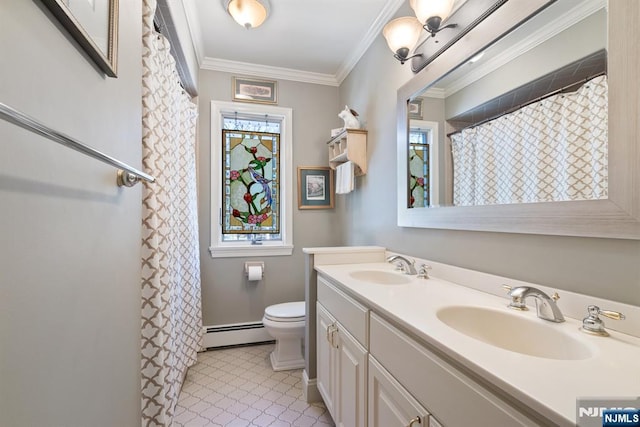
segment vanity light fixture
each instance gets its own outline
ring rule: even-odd
[[[224,7],[227,11],[238,24],[248,29],[256,28],[263,24],[269,14],[270,8],[268,0],[223,0]]]
[[[441,27],[441,23],[449,16],[453,8],[454,0],[410,0],[410,5],[417,17],[403,17],[395,19],[386,24],[383,30],[383,34],[389,47],[394,53],[394,57],[403,64],[410,58],[422,56],[422,54],[416,54],[408,57],[410,51],[414,48],[418,41],[422,29],[426,30],[432,38],[441,30],[447,28],[456,28],[457,24],[451,24]]]
[[[383,29],[383,34],[389,47],[394,53],[394,57],[404,64],[406,60],[418,56],[422,56],[422,54],[408,56],[409,53],[417,43],[422,29],[420,22],[414,17],[402,17],[390,21]]]

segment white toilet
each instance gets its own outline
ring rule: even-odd
[[[274,371],[298,369],[305,367],[305,361],[302,352],[302,339],[305,333],[305,301],[298,301],[273,305],[266,308],[262,321],[266,330],[276,341],[275,349],[270,356],[271,363]]]

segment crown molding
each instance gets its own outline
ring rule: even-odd
[[[193,0],[183,0],[183,4],[194,49],[201,69],[241,74],[245,75],[295,81],[332,86],[339,86],[352,70],[369,48],[386,24],[402,5],[405,0],[390,0],[382,10],[364,37],[353,51],[339,67],[336,75],[330,74],[318,73],[279,67],[268,66],[209,57],[205,56],[201,29],[197,17],[197,12]]]
[[[240,74],[248,76],[262,77],[302,82],[331,86],[339,86],[339,83],[335,75],[311,72],[279,67],[269,66],[257,64],[206,57],[200,64],[201,69]]]
[[[363,38],[356,47],[340,66],[336,74],[338,84],[341,84],[353,69],[375,40],[380,35],[383,28],[389,20],[393,17],[400,7],[404,4],[405,0],[390,0],[385,5]]]
[[[199,66],[201,66],[205,58],[204,53],[204,42],[202,38],[202,32],[199,24],[198,15],[194,4],[194,0],[185,0],[181,2],[187,19],[187,23],[192,42]]]
[[[585,0],[578,6],[568,11],[557,19],[550,23],[541,27],[529,36],[509,49],[504,51],[500,54],[495,56],[462,77],[454,81],[444,89],[446,98],[494,71],[519,56],[532,49],[601,9],[606,7],[606,0]]]

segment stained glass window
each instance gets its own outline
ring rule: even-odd
[[[428,207],[430,203],[429,198],[429,130],[414,130],[412,129],[409,134],[409,171],[410,175],[409,186],[409,195],[408,208],[421,207]]]
[[[242,119],[235,118],[225,118],[222,134],[223,144],[223,190],[222,235],[223,241],[260,240],[280,240],[280,179],[279,160],[280,134],[263,130],[279,131],[279,123],[270,123],[266,120]]]

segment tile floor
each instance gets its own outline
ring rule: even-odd
[[[173,427],[220,426],[247,427],[261,426],[287,427],[291,426],[330,427],[335,425],[323,403],[306,404],[302,396],[302,370],[273,372],[268,358],[274,344],[260,345],[219,350],[215,350],[199,353],[197,363],[189,369],[178,403]]]

